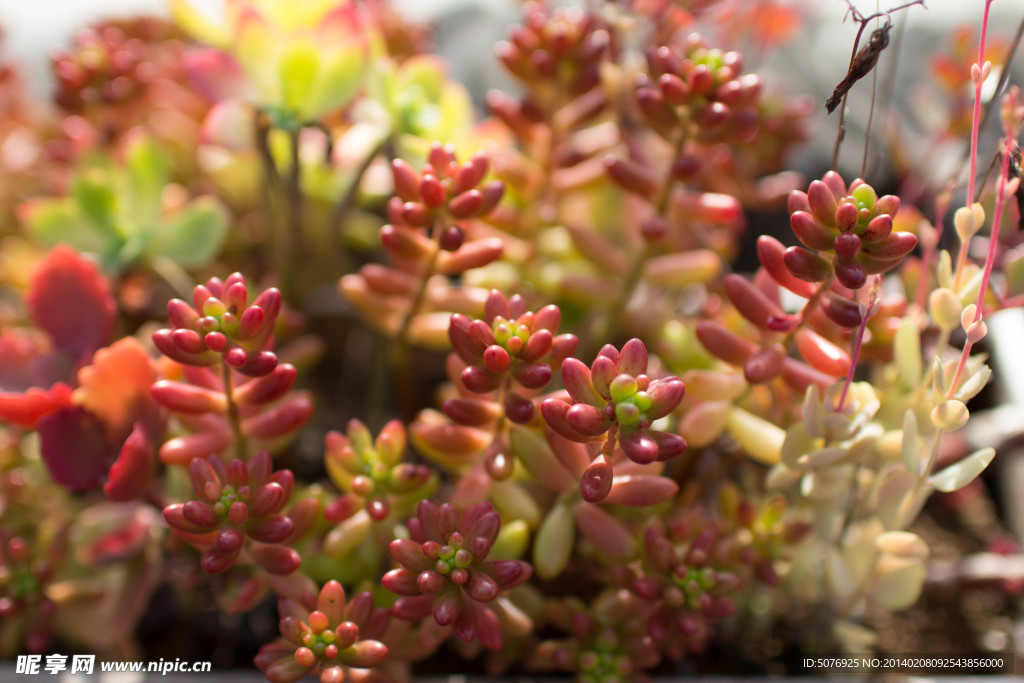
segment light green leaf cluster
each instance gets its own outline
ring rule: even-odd
[[[120,161],[102,159],[79,170],[71,180],[69,192],[66,197],[37,199],[25,205],[24,220],[27,231],[47,247],[65,243],[80,251],[95,254],[106,271],[119,272],[129,266],[144,265],[157,268],[170,262],[182,268],[199,268],[210,262],[219,252],[226,236],[228,223],[226,210],[218,200],[208,196],[185,200],[185,189],[170,183],[167,157],[156,143],[147,138],[137,138],[128,144]]]

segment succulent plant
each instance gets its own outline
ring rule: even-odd
[[[402,566],[385,574],[383,581],[384,587],[401,596],[392,609],[392,615],[400,619],[414,621],[431,615],[438,625],[451,626],[456,637],[465,643],[477,639],[486,647],[499,650],[502,643],[502,629],[495,614],[488,605],[501,594],[527,581],[533,572],[529,563],[516,560],[487,560],[488,555],[497,538],[501,523],[500,516],[488,502],[474,505],[461,514],[450,504],[436,505],[429,501],[421,501],[415,518],[409,521],[409,539],[397,539],[390,544],[391,556]]]
[[[194,289],[192,306],[180,299],[172,299],[168,304],[168,317],[173,327],[153,333],[153,341],[159,350],[174,360],[187,365],[203,367],[222,361],[230,367],[246,375],[259,377],[271,374],[277,365],[277,357],[266,348],[272,337],[275,322],[281,307],[281,297],[277,288],[268,289],[250,302],[245,277],[236,272],[224,281],[214,278]]]
[[[289,470],[273,472],[269,453],[260,450],[247,463],[236,459],[225,465],[216,454],[206,459],[194,458],[188,467],[193,488],[198,497],[185,503],[176,503],[165,508],[163,514],[171,528],[185,538],[205,545],[200,564],[206,573],[219,574],[232,567],[244,549],[260,567],[274,574],[289,574],[299,567],[300,558],[294,550],[281,544],[294,533],[295,525],[287,516],[280,514],[292,493],[293,477]]]
[[[272,683],[290,683],[316,673],[322,683],[342,683],[347,680],[366,681],[382,680],[353,670],[368,670],[383,662],[388,653],[387,647],[377,639],[384,634],[388,621],[387,609],[375,608],[372,595],[364,591],[347,600],[344,588],[336,581],[330,581],[321,588],[317,599],[300,602],[286,598],[279,601],[278,610],[281,616],[279,627],[282,638],[264,646],[256,656],[255,663]]]
[[[997,311],[1024,305],[1024,236],[1014,229],[1024,204],[1019,143],[1024,107],[1014,85],[998,98],[1002,138],[980,135],[985,91],[1002,59],[983,22],[977,64],[964,64],[974,31],[955,35],[952,56],[934,64],[940,87],[919,83],[926,145],[905,145],[906,135],[868,136],[860,178],[847,185],[836,169],[809,184],[786,159],[808,135],[816,98],[785,95],[766,52],[798,35],[805,12],[793,3],[637,0],[560,7],[532,0],[495,52],[519,91],[486,95],[487,118],[477,119],[468,89],[452,79],[421,26],[384,0],[229,0],[220,21],[187,0],[171,0],[173,23],[144,19],[96,23],[53,60],[57,109],[43,117],[26,98],[16,67],[0,63],[0,658],[38,651],[56,668],[51,642],[109,659],[191,639],[136,639],[172,601],[175,626],[221,613],[257,634],[267,601],[277,601],[280,638],[263,646],[254,661],[272,682],[405,683],[458,655],[489,675],[560,670],[588,683],[638,682],[678,666],[704,673],[720,653],[884,649],[873,629],[914,604],[930,581],[984,595],[985,615],[961,599],[962,631],[991,646],[1019,615],[1014,577],[973,575],[976,558],[957,557],[946,541],[938,564],[917,524],[935,493],[961,549],[995,548],[985,565],[1015,551],[979,477],[1014,431],[970,415],[992,372],[978,349]],[[876,15],[848,12],[862,31],[879,24],[836,91],[868,103],[862,77],[896,62],[877,59],[897,12],[915,12],[916,0]],[[964,206],[940,174],[970,118]],[[871,158],[886,155],[902,194],[880,196]],[[787,201],[792,240],[763,234]],[[747,271],[741,255],[756,243],[759,264]]]
[[[790,222],[794,233],[807,248],[791,246],[784,257],[786,268],[797,278],[811,282],[820,282],[834,275],[839,282],[850,289],[858,289],[864,285],[868,275],[883,273],[897,266],[917,244],[917,237],[913,233],[893,232],[893,219],[899,210],[900,199],[893,195],[878,196],[872,187],[859,178],[848,187],[837,173],[830,171],[819,181],[812,181],[806,193],[794,190],[789,199]],[[831,263],[821,253],[831,254]]]
[[[685,387],[678,378],[671,376],[651,381],[647,374],[648,357],[646,347],[639,339],[632,339],[624,345],[621,352],[609,345],[604,347],[590,367],[571,357],[562,362],[562,375],[571,403],[557,399],[548,399],[542,405],[542,412],[549,425],[565,438],[581,442],[604,441],[607,432],[614,430],[609,442],[616,440],[629,459],[641,464],[673,458],[685,449],[685,441],[677,435],[652,429],[655,422],[671,413],[683,398]]]
[[[325,515],[333,521],[339,521],[353,511],[354,507],[363,506],[373,520],[382,521],[389,515],[396,500],[411,507],[413,501],[424,493],[434,475],[428,466],[402,462],[406,440],[405,429],[399,421],[391,421],[384,426],[375,440],[371,440],[371,434],[360,421],[351,420],[345,435],[330,431],[326,438],[325,464],[332,481],[349,496],[333,501],[325,510]]]

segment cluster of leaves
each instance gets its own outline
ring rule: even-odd
[[[183,597],[203,585],[226,612],[243,613],[276,601],[281,637],[264,645],[254,663],[275,683],[316,675],[323,681],[410,681],[417,662],[449,646],[498,673],[514,668],[572,672],[580,681],[641,681],[649,669],[707,651],[720,630],[812,612],[829,617],[829,627],[795,625],[850,651],[872,647],[872,617],[912,606],[925,584],[930,548],[912,527],[931,494],[971,487],[996,453],[990,446],[967,455],[943,447],[943,435],[961,429],[991,373],[973,347],[986,336],[988,315],[1024,301],[1022,237],[1003,227],[1019,185],[1010,162],[1024,113],[1016,88],[1000,99],[1004,138],[995,185],[952,214],[960,251],[954,259],[910,201],[834,170],[809,183],[785,165],[786,153],[807,135],[807,101],[771,89],[733,43],[753,15],[772,25],[754,38],[766,50],[799,18],[766,1],[752,15],[699,2],[619,2],[598,10],[525,2],[522,23],[496,47],[496,59],[521,86],[520,95],[488,94],[488,118],[475,122],[468,94],[428,51],[427,28],[411,24],[384,1],[230,0],[219,24],[183,0],[171,0],[176,25],[150,20],[98,25],[54,61],[61,132],[45,131],[54,180],[1,210],[19,218],[0,246],[0,421],[0,649],[46,651],[55,636],[107,656],[131,650],[135,626],[161,585]],[[793,235],[757,237],[757,272],[732,273],[751,209],[783,212]],[[971,244],[991,214],[988,255],[975,264]],[[28,125],[23,111],[0,111],[0,135]],[[180,124],[185,145],[167,140],[167,126]],[[987,65],[965,75],[980,91]],[[949,61],[936,66],[955,84]]]

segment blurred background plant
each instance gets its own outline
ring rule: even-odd
[[[919,2],[875,8],[848,3],[634,0],[583,4],[511,3],[499,20],[469,2],[433,25],[384,0],[226,0],[222,7],[172,0],[162,17],[107,19],[83,29],[51,61],[49,100],[33,100],[15,63],[0,69],[0,601],[0,653],[90,651],[104,658],[209,658],[217,668],[258,666],[271,681],[399,681],[453,667],[490,674],[567,671],[582,681],[630,681],[673,671],[799,673],[802,655],[839,652],[1004,653],[1022,650],[1020,510],[991,486],[990,463],[1014,483],[1020,406],[996,406],[1017,380],[1001,344],[1024,302],[1019,69],[1024,18],[980,0],[930,59],[912,59],[936,12]],[[842,82],[853,84],[833,122],[819,105]],[[830,45],[828,59],[810,59],[817,40]]]

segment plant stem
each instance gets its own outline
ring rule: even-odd
[[[876,86],[877,82],[878,68],[872,70],[872,88],[871,101],[868,118],[866,124],[865,137],[860,174],[860,178],[864,178],[866,169],[871,138],[871,129],[875,105]]]
[[[439,246],[435,245],[435,249],[424,269],[421,280],[410,307],[403,320],[394,338],[395,343],[393,357],[393,365],[396,383],[399,391],[399,401],[402,407],[403,414],[411,418],[415,410],[415,384],[411,373],[410,356],[411,350],[408,337],[412,321],[418,313],[426,297],[429,281],[433,277],[440,251]],[[433,235],[440,235],[441,230],[440,221],[434,225]]]
[[[923,251],[922,263],[916,295],[916,304],[918,311],[924,312],[926,294],[928,290],[929,277],[931,270],[931,263],[937,251],[943,233],[945,216],[952,196],[953,183],[951,183],[948,192],[948,196],[940,194],[937,200],[935,222],[934,226],[935,230],[934,244],[926,245]]]
[[[795,327],[787,333],[782,343],[785,348],[789,349],[796,334],[807,322],[810,316],[817,307],[820,300],[824,293],[830,289],[833,282],[833,277],[830,277],[819,283],[817,287],[805,304],[801,310],[799,319]]]
[[[1005,88],[1012,70],[1005,68],[1002,73],[993,96],[986,105],[979,127],[984,128],[989,119],[994,106]],[[1013,40],[1003,60],[1002,64],[1009,65],[1024,36],[1024,17],[1018,26]],[[980,183],[976,183],[976,190],[971,201],[977,201],[981,190],[984,186],[991,171],[998,157],[994,157]],[[968,159],[963,157],[959,163],[956,171],[953,175],[954,179],[959,178]]]
[[[289,132],[290,165],[286,190],[286,200],[289,218],[288,223],[280,237],[279,248],[283,252],[280,257],[285,265],[285,270],[280,273],[283,282],[289,283],[292,270],[292,264],[295,259],[296,245],[301,249],[304,245],[303,239],[304,231],[304,198],[301,185],[301,172],[300,143],[301,129]]]
[[[651,245],[646,243],[634,259],[625,277],[618,296],[609,313],[603,332],[597,339],[598,343],[603,343],[613,334],[620,323],[621,318],[643,274],[644,266],[652,253]]]
[[[328,228],[330,248],[333,255],[341,250],[341,231],[346,218],[355,206],[361,181],[374,160],[385,150],[391,150],[393,144],[390,136],[385,136],[378,144],[373,147],[363,160],[361,164],[354,174],[351,182],[345,192],[335,206],[329,221]],[[394,154],[388,154],[390,158]]]
[[[896,30],[896,36],[890,49],[893,53],[882,89],[882,94],[880,98],[880,107],[884,114],[882,125],[882,135],[884,140],[887,132],[894,129],[894,121],[897,115],[897,107],[891,106],[894,96],[896,77],[898,71],[906,24],[906,20],[902,20]],[[873,174],[878,168],[881,155],[876,154],[872,168]],[[870,137],[870,124],[867,131],[866,137]],[[863,168],[862,174],[863,178],[866,172]]]
[[[601,343],[612,335],[618,326],[631,298],[643,275],[644,266],[653,253],[652,243],[645,241],[644,246],[634,259],[625,277],[617,299],[610,310],[603,332],[596,340]],[[689,136],[689,118],[685,115],[681,122],[680,134],[675,142],[660,194],[654,204],[656,214],[666,218],[674,184],[672,170],[675,160],[684,152]]]
[[[1009,150],[1007,141],[1006,153],[1002,155],[1001,171],[996,190],[996,204],[991,233],[989,239],[989,247],[972,323],[976,323],[983,317],[984,301],[996,257],[996,251],[998,244],[999,230],[1006,198],[1005,190],[1008,179]],[[953,378],[948,389],[946,398],[950,399],[954,395],[974,343],[969,337],[965,344]],[[962,249],[966,250],[968,245],[964,244]]]
[[[856,58],[860,40],[868,24],[872,20],[885,16],[889,17],[892,13],[918,5],[924,6],[924,0],[915,0],[893,8],[885,12],[880,12],[864,17],[851,2],[847,0],[850,12],[854,20],[860,23],[860,27],[856,36],[847,72],[852,69]],[[840,112],[832,159],[832,169],[836,168],[841,144],[845,136],[845,107],[849,88],[844,95],[840,104]],[[872,93],[872,109],[874,105],[874,82],[873,80]],[[870,132],[870,124],[867,131]]]
[[[980,123],[980,128],[984,128],[993,109],[993,105],[998,102],[1008,82],[1011,71],[1009,67],[1024,35],[1024,17],[1022,17],[1012,41],[1002,62],[1006,66],[1002,70],[998,84],[992,97],[986,107]],[[998,153],[990,163],[975,193],[973,201],[978,201],[978,197],[998,159]]]
[[[990,8],[992,0],[986,0],[979,44],[979,55],[976,64],[979,70],[979,76],[975,80],[975,95],[973,108],[969,160],[969,170],[967,194],[965,207],[970,208],[974,201],[977,170],[977,150],[980,124],[981,120],[981,93],[984,77],[981,75],[984,63],[984,52]],[[961,247],[955,272],[954,285],[959,284],[963,268],[966,262],[969,243],[963,243]]]
[[[845,136],[845,110],[849,89],[843,96],[839,106],[840,111],[835,142],[834,145],[831,166],[834,170],[837,166],[840,147]],[[852,68],[857,55],[860,40],[870,18],[860,20],[860,27],[856,36],[848,67],[848,70]]]
[[[233,380],[230,366],[221,360],[223,388],[227,403],[227,416],[234,435],[237,457],[243,461],[248,460],[248,452],[245,435],[242,430],[241,419],[238,407],[233,398]]]
[[[857,367],[857,362],[870,315],[870,310],[869,313],[863,316],[856,335],[852,352],[850,367],[836,408],[836,412],[842,412],[843,407]]]

